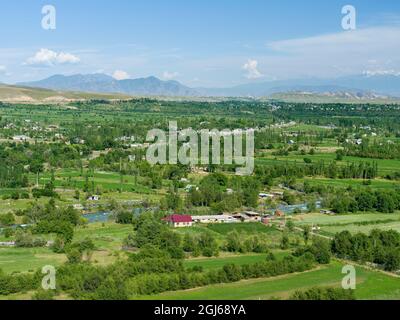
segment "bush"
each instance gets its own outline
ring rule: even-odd
[[[332,288],[312,288],[306,291],[296,291],[290,298],[290,300],[312,300],[316,301],[321,300],[355,300],[354,291],[352,290],[348,290]]]
[[[320,264],[329,264],[331,259],[331,244],[329,240],[326,240],[318,237],[314,237],[313,242],[311,246],[309,251],[312,253],[315,258],[316,261]]]
[[[3,226],[11,226],[15,224],[15,218],[13,213],[9,213],[5,214],[0,214],[0,225]]]
[[[37,247],[42,247],[46,246],[47,242],[46,240],[40,238],[34,237],[31,233],[20,230],[18,230],[16,234],[15,241],[15,246],[18,247],[32,248]]]
[[[32,295],[32,300],[46,301],[50,300],[54,300],[55,295],[55,291],[53,290],[45,290],[41,289],[34,293],[33,297]]]

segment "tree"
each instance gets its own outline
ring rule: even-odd
[[[242,277],[241,268],[238,266],[234,264],[228,264],[223,267],[223,271],[229,283],[230,282],[236,282],[243,278]]]
[[[357,200],[359,210],[365,212],[372,211],[376,205],[377,199],[374,193],[370,191],[359,191],[355,197],[356,202]]]
[[[0,225],[3,226],[7,226],[5,227],[12,226],[14,223],[15,225],[15,219],[14,214],[10,212],[11,213],[4,214],[0,214]]]
[[[198,241],[199,248],[204,256],[209,257],[218,255],[219,251],[218,245],[214,236],[209,232],[202,232],[199,238],[199,243]]]
[[[399,248],[389,248],[391,249],[387,249],[385,256],[384,267],[386,271],[398,271],[400,268],[400,252]]]
[[[310,252],[314,255],[316,261],[320,264],[329,264],[331,259],[331,244],[329,240],[323,239],[319,237],[314,237],[313,242],[310,248]]]
[[[352,290],[347,290],[340,288],[341,289],[333,288],[312,288],[305,291],[296,291],[290,298],[290,300],[300,300],[304,301],[309,300],[317,301],[328,300],[340,300],[344,301],[351,300],[355,300],[354,291]]]
[[[310,213],[312,213],[316,211],[316,205],[315,201],[311,201],[307,203],[307,211]]]
[[[311,236],[311,231],[312,231],[310,226],[309,225],[305,225],[303,228],[303,238],[306,245],[307,245],[309,240],[310,240]]]
[[[239,233],[235,230],[227,234],[226,239],[226,247],[227,251],[232,252],[239,252],[241,249],[241,243]]]
[[[282,250],[286,250],[289,249],[290,243],[288,235],[285,233],[284,233],[281,239],[281,241],[280,246]]]
[[[78,248],[74,247],[66,251],[67,258],[69,263],[72,264],[76,264],[81,262],[82,260],[82,254]]]
[[[291,193],[287,191],[285,191],[283,195],[283,201],[290,205],[294,205],[296,200],[295,196]]]
[[[336,151],[336,160],[338,161],[342,161],[344,157],[344,150],[340,149]]]
[[[169,192],[165,197],[163,200],[162,205],[163,208],[167,210],[169,210],[169,209],[174,211],[177,212],[182,209],[183,205],[182,199],[181,198],[178,193],[173,192]]]
[[[55,294],[54,290],[48,290],[40,289],[33,294],[32,299],[32,300],[45,301],[54,300]]]
[[[133,215],[132,212],[126,210],[120,209],[114,213],[115,217],[115,222],[119,224],[132,224]]]
[[[196,241],[194,237],[189,233],[185,233],[185,235],[183,241],[183,250],[186,252],[194,252],[196,249]]]
[[[288,220],[286,223],[286,228],[291,232],[293,232],[295,229],[295,222],[294,224],[293,220]]]
[[[332,252],[341,258],[348,258],[351,256],[353,248],[352,240],[352,236],[350,232],[346,230],[342,232],[335,235],[333,240],[332,243]]]
[[[376,194],[377,198],[376,203],[377,211],[384,213],[392,213],[396,210],[396,205],[395,200],[391,193],[390,193],[386,191],[380,191]]]

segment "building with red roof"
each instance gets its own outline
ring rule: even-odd
[[[162,219],[165,221],[175,228],[187,227],[191,227],[193,225],[193,221],[191,216],[189,215],[182,215],[174,214]]]

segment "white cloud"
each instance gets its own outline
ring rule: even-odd
[[[258,59],[260,60],[267,66],[270,73],[284,77],[300,77],[305,76],[326,77],[356,74],[360,74],[367,70],[400,70],[400,27],[372,27],[367,28],[322,35],[310,37],[277,41],[267,43],[267,48],[273,53]]]
[[[58,53],[54,51],[48,49],[42,48],[32,57],[31,57],[26,61],[25,65],[44,66],[51,66],[67,64],[75,64],[80,62],[80,59],[76,56],[72,54],[68,53],[60,52]]]
[[[251,79],[256,79],[264,77],[264,76],[258,69],[258,62],[259,61],[250,59],[247,61],[248,62],[244,64],[243,69],[247,71],[246,78]]]
[[[7,71],[7,67],[3,65],[0,65],[0,75],[11,76],[12,74]]]
[[[167,80],[171,80],[176,78],[180,75],[179,74],[178,72],[171,72],[165,71],[163,74],[163,78]]]
[[[114,79],[119,80],[125,80],[130,78],[130,75],[126,72],[121,70],[117,70],[112,74],[114,75],[112,75]]]
[[[396,76],[400,76],[400,71],[392,70],[367,70],[362,73],[368,77],[377,76],[384,76],[389,75]]]

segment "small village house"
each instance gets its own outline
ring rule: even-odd
[[[206,215],[204,216],[192,216],[192,218],[193,222],[205,224],[222,223],[235,223],[239,221],[232,216],[230,215]]]
[[[275,216],[278,217],[284,217],[285,215],[285,213],[284,212],[280,210],[276,210],[275,212]]]
[[[163,221],[167,222],[170,225],[175,228],[190,227],[193,225],[193,221],[191,216],[189,215],[183,215],[173,214],[175,215],[171,215],[163,219]]]
[[[100,200],[100,196],[96,195],[91,195],[93,196],[90,196],[86,199],[89,201],[98,201]]]

